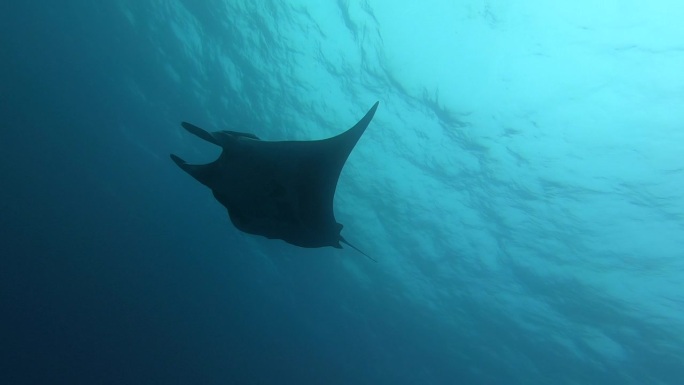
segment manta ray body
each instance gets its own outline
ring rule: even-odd
[[[182,122],[181,126],[191,133],[222,148],[219,158],[213,162],[201,165],[189,164],[173,153],[170,158],[182,169],[198,181],[211,189],[214,196],[227,210],[232,222],[240,231],[273,239],[280,239],[297,246],[309,248],[328,247],[341,248],[340,241],[368,256],[343,238],[341,232],[343,226],[336,221],[333,210],[333,200],[340,173],[349,155],[373,118],[378,106],[377,101],[359,122],[346,131],[336,136],[321,140],[305,141],[263,141],[253,134],[231,131],[210,132],[186,122]]]

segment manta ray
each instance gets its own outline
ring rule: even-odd
[[[272,239],[279,239],[296,246],[307,248],[331,247],[338,248],[344,243],[371,259],[372,258],[345,240],[341,233],[343,225],[336,221],[333,210],[333,200],[341,171],[353,149],[373,118],[379,103],[377,101],[359,122],[343,133],[323,140],[299,141],[265,141],[250,133],[227,131],[210,132],[186,122],[181,123],[182,127],[198,137],[222,148],[221,154],[215,162],[199,165],[189,164],[179,157],[171,153],[171,159],[183,170],[211,190],[215,198],[227,209],[229,218],[235,227],[243,232]]]

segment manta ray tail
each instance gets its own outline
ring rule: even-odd
[[[377,263],[377,260],[376,260],[352,244],[347,241],[344,237],[340,236],[340,241],[349,246],[355,250],[368,258],[373,261]]]

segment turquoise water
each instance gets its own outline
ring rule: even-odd
[[[204,384],[684,384],[684,23],[684,6],[674,1],[541,2],[473,1],[104,1],[72,1],[5,2],[0,7],[0,109],[4,123],[0,132],[0,307],[0,384],[86,384],[121,383]],[[345,237],[378,260],[377,265],[350,249],[306,249],[238,232],[209,191],[179,170],[167,156],[172,152],[196,163],[214,160],[219,150],[186,133],[178,123],[187,120],[208,129],[251,132],[266,140],[321,139],[349,128],[379,99],[380,109],[341,173],[334,210]]]

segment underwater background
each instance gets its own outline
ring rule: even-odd
[[[449,1],[383,1],[45,0],[0,3],[0,384],[684,384],[684,5],[677,1]],[[212,193],[171,163],[170,152],[198,164],[216,159],[219,149],[186,133],[178,123],[187,120],[207,129],[251,132],[267,140],[310,140],[332,136],[352,126],[379,99],[380,108],[343,169],[335,198],[335,212],[345,237],[379,261],[374,263],[351,249],[305,249],[237,231]]]

